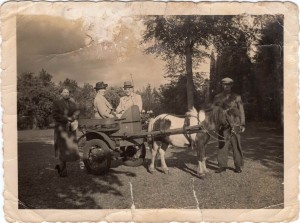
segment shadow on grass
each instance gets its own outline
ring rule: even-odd
[[[276,177],[283,177],[283,162],[284,158],[283,139],[283,129],[271,123],[251,123],[247,125],[247,131],[241,135],[243,152],[245,161],[249,162],[256,161],[260,162],[260,164],[269,169],[272,175]],[[174,167],[182,170],[195,176],[196,170],[189,167],[189,164],[196,166],[198,165],[197,160],[196,150],[186,149],[169,149],[167,152],[166,162],[169,167]],[[214,171],[218,168],[217,159],[218,142],[211,140],[206,149],[207,164],[207,168]],[[160,166],[159,159],[156,162],[157,166]],[[228,156],[232,157],[232,152],[230,152]],[[148,159],[148,165],[150,162]]]
[[[120,188],[124,186],[120,176],[136,177],[136,174],[131,172],[110,169],[109,174],[104,176],[97,176],[90,174],[85,170],[80,169],[79,162],[67,163],[68,173],[68,177],[60,178],[54,168],[57,162],[54,156],[54,152],[53,145],[39,142],[18,143],[18,183],[19,205],[19,209],[100,209],[109,206],[110,201],[107,196],[118,197],[122,200],[124,195]],[[118,202],[112,206],[115,208],[128,208],[127,204],[122,204],[122,202]],[[106,196],[106,199],[102,198]]]

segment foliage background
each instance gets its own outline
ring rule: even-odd
[[[147,46],[144,50],[144,54],[152,54],[164,61],[166,82],[158,87],[154,87],[147,83],[140,89],[134,90],[142,96],[144,111],[153,110],[155,115],[162,113],[184,114],[192,104],[199,110],[206,103],[211,102],[214,96],[221,91],[220,80],[225,77],[230,77],[235,80],[234,91],[242,95],[247,120],[283,122],[283,35],[284,19],[282,15],[249,16],[245,23],[245,18],[241,16],[173,16],[169,17],[155,16],[150,16],[143,19],[146,28],[141,43]],[[38,129],[53,127],[52,110],[52,102],[59,98],[59,90],[64,86],[70,88],[71,96],[80,104],[81,117],[93,117],[93,102],[95,95],[94,86],[89,83],[79,84],[70,77],[57,83],[53,81],[53,73],[49,73],[41,67],[40,72],[22,72],[18,74],[17,87],[18,92],[17,107],[18,129]],[[122,87],[112,85],[107,89],[106,96],[115,109],[124,93]],[[200,62],[206,59],[210,60],[210,74],[197,71]]]

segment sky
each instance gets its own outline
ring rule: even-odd
[[[32,72],[37,73],[43,68],[53,76],[53,81],[57,83],[67,78],[76,80],[79,85],[86,83],[94,85],[99,81],[103,81],[112,86],[122,86],[124,81],[131,80],[131,74],[136,89],[141,89],[148,84],[157,88],[168,81],[163,77],[165,62],[153,55],[148,55],[144,53],[145,46],[141,44],[142,34],[145,28],[141,17],[135,17],[121,16],[117,18],[111,19],[108,11],[98,17],[92,16],[73,19],[58,16],[42,15],[23,15],[18,17],[17,22],[17,62],[18,74],[25,72]],[[200,65],[200,71],[209,72],[209,63],[207,62]]]

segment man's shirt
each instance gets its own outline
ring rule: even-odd
[[[115,117],[111,114],[112,108],[112,106],[111,105],[104,96],[98,93],[95,98],[94,101],[95,118],[101,118],[99,119],[106,118]]]
[[[238,125],[245,125],[245,117],[243,104],[241,98],[241,96],[237,94],[231,92],[229,93],[221,92],[223,93],[218,94],[214,97],[214,101],[213,104],[217,106],[219,106],[225,109],[227,109],[229,116],[231,116],[233,124]]]
[[[142,100],[140,95],[134,93],[129,96],[125,96],[121,98],[120,97],[120,102],[116,110],[117,113],[120,114],[124,113],[127,109],[133,105],[137,105],[138,106],[140,111],[142,110]]]

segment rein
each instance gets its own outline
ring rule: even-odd
[[[167,117],[168,116],[173,116],[178,118],[182,118],[186,117],[186,115],[182,115],[170,114],[166,114],[163,118],[163,119]]]
[[[218,138],[212,135],[209,130],[204,127],[204,125],[201,125],[201,126],[210,137],[217,141],[224,142],[228,142],[234,134],[235,136],[236,134],[236,133],[230,122],[228,121],[227,114],[227,110],[224,111],[226,115],[226,121],[229,126],[230,126],[231,133],[229,137],[225,137],[221,135],[214,130],[211,131],[218,136]],[[198,126],[199,125],[201,124],[199,118],[199,113],[197,113],[197,117],[195,116],[190,116],[196,118],[197,118],[198,122]]]
[[[215,131],[213,129],[212,133],[213,131],[219,138],[216,137],[212,135],[209,131],[210,130],[207,130],[203,125],[202,127],[206,132],[209,136],[217,141],[224,142],[228,142],[233,135],[236,134],[233,128],[231,128],[231,134],[230,136],[226,138],[223,136],[219,134]],[[220,138],[222,139],[219,139]]]
[[[216,137],[211,134],[209,130],[204,127],[204,125],[201,125],[200,120],[199,119],[199,113],[198,111],[197,116],[189,116],[192,117],[197,118],[198,122],[198,124],[199,126],[200,124],[202,129],[204,129],[204,130],[209,136],[217,141],[226,142],[230,141],[229,140],[233,135],[234,133],[235,135],[235,132],[233,128],[231,128],[231,133],[230,137],[226,138],[223,136],[219,134],[215,131],[213,129],[212,133],[213,131],[219,138]],[[220,138],[222,139],[219,139]]]
[[[197,116],[193,115],[188,116],[190,117],[192,117],[197,119],[198,123],[198,125],[201,125],[201,127],[210,137],[217,141],[224,142],[229,142],[229,141],[233,135],[237,134],[236,133],[234,129],[231,125],[228,120],[226,120],[229,125],[231,129],[231,135],[229,137],[225,137],[217,133],[216,131],[212,130],[213,133],[217,135],[219,138],[216,137],[210,133],[211,131],[207,129],[202,125],[199,119],[199,113],[198,111]],[[185,115],[177,115],[171,114],[167,114],[162,118],[164,119],[168,116],[174,116],[179,118],[183,118],[188,117]],[[220,138],[222,139],[219,139]]]

